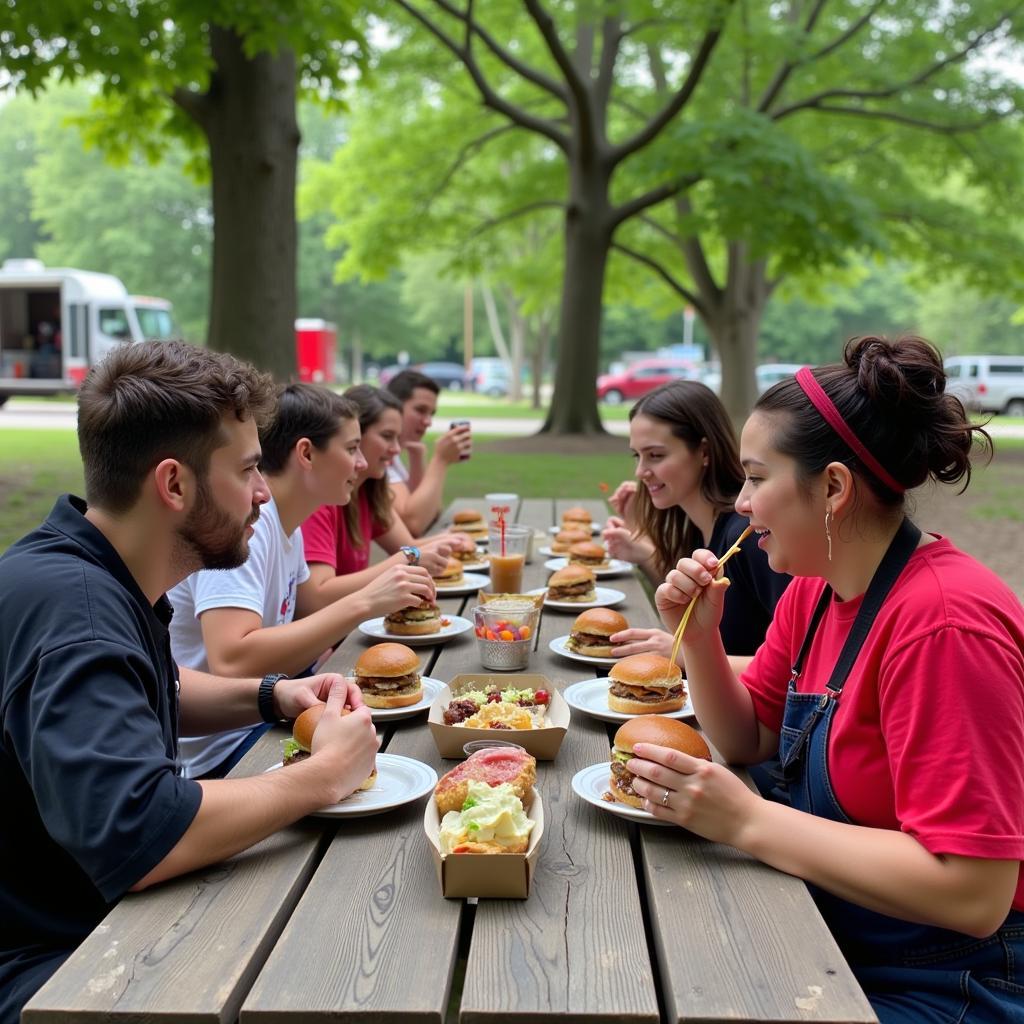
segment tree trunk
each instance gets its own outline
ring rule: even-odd
[[[720,296],[720,301],[708,319],[707,325],[720,359],[722,371],[721,398],[738,432],[758,397],[755,374],[759,329],[771,290],[767,281],[766,266],[763,260],[749,260],[744,243],[730,243],[728,247],[728,268],[726,285]]]
[[[351,343],[352,347],[351,356],[351,375],[349,383],[354,384],[362,382],[364,378],[364,361],[361,329],[355,327],[351,334]]]
[[[566,214],[565,233],[565,264],[558,333],[558,353],[552,401],[541,433],[594,435],[605,433],[598,409],[596,394],[601,330],[603,288],[611,237],[607,179],[596,164],[590,168],[573,168],[574,186]]]
[[[534,409],[542,409],[542,396],[541,392],[544,374],[547,364],[550,336],[550,324],[547,314],[536,319],[533,343],[532,360],[532,397],[531,404]]]
[[[264,53],[248,59],[243,52],[244,40],[232,30],[210,26],[211,50],[215,68],[204,106],[203,126],[209,143],[215,228],[208,342],[211,348],[241,356],[284,381],[296,375],[294,322],[297,310],[297,234],[295,210],[296,170],[300,135],[296,115],[296,64],[293,52],[283,48],[274,55]]]

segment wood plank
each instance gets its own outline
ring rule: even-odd
[[[711,843],[679,830],[647,828],[640,829],[647,893],[669,1021],[684,1022],[755,1021],[851,1024],[878,1020],[801,880],[777,871],[730,847]]]
[[[23,1011],[23,1024],[77,1024],[81,1022],[158,1019],[164,1024],[230,1023],[236,1019],[243,1000],[302,893],[319,860],[324,823],[310,820],[279,832],[227,862],[171,881],[146,892],[126,895],[46,985],[33,998]],[[280,759],[280,742],[285,730],[272,730],[235,770],[245,775],[262,769]]]
[[[555,762],[538,763],[538,786],[544,799],[548,824],[530,897],[524,901],[481,900],[476,911],[459,1021],[469,1022],[574,1019],[658,1021],[658,1006],[637,889],[628,823],[590,807],[571,793],[571,779],[576,770],[608,757],[608,739],[603,724],[576,715]],[[548,650],[547,641],[568,631],[575,615],[547,612],[541,620],[539,648],[531,655],[529,671],[544,674],[559,688],[594,675],[594,667],[559,657]],[[446,682],[461,672],[481,670],[477,650],[443,647],[433,674]],[[551,524],[552,503],[523,503],[520,516],[540,530]],[[524,587],[542,586],[548,575],[541,558],[524,568]]]

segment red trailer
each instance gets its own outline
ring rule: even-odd
[[[332,383],[334,379],[334,371],[337,336],[336,324],[319,319],[297,319],[295,323],[297,364],[300,381],[318,383]]]

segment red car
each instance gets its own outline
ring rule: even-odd
[[[638,398],[664,384],[677,379],[699,379],[697,367],[691,362],[675,359],[644,359],[634,363],[621,373],[603,375],[597,379],[597,399],[611,405]]]

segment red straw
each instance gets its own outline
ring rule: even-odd
[[[502,557],[506,557],[506,526],[505,513],[511,510],[509,506],[495,506],[490,510],[495,514],[499,528],[500,534],[500,553]]]

